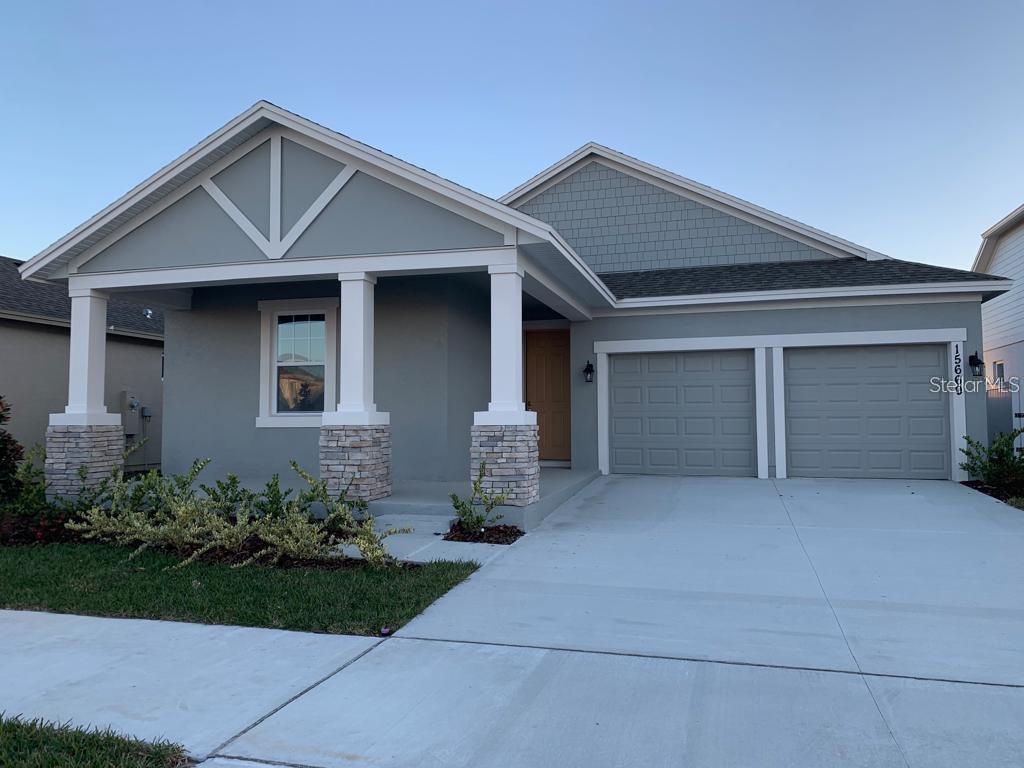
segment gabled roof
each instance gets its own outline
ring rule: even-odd
[[[630,272],[603,273],[599,275],[619,299],[630,299],[742,292],[866,287],[903,286],[933,284],[977,284],[979,292],[986,294],[1007,289],[1012,281],[1006,279],[978,273],[892,259],[870,261],[858,258],[693,267]]]
[[[992,255],[998,241],[1001,236],[1024,222],[1024,204],[1017,208],[987,230],[982,233],[982,241],[972,267],[973,271],[983,271],[989,268]]]
[[[564,239],[548,224],[483,195],[265,101],[260,101],[71,232],[23,264],[20,269],[23,278],[50,278],[56,275],[60,267],[100,242],[116,230],[204,171],[226,155],[265,129],[275,124],[290,128],[358,159],[479,212],[508,227],[514,227],[552,245],[579,270],[600,291],[606,293],[606,289]]]
[[[70,324],[71,302],[66,289],[56,284],[22,280],[17,269],[22,263],[8,257],[0,257],[0,317],[65,326]],[[163,337],[163,315],[160,310],[143,305],[111,298],[107,307],[107,324],[110,331],[155,338]]]
[[[594,161],[641,178],[655,185],[778,233],[839,257],[857,257],[871,260],[889,258],[882,254],[700,183],[594,142],[589,142],[498,199],[500,202],[517,207],[587,164]]]

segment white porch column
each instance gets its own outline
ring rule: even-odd
[[[324,412],[322,423],[332,425],[389,425],[389,413],[377,411],[374,399],[374,288],[377,278],[366,273],[339,273],[340,291],[340,367],[338,379],[338,403],[336,412]]]
[[[344,493],[350,498],[371,501],[389,496],[391,492],[391,437],[390,414],[377,411],[374,399],[374,289],[376,278],[364,272],[339,273],[340,291],[339,336],[340,340],[340,357],[337,410],[323,412],[319,443],[320,475],[333,495]]]
[[[107,295],[88,289],[70,289],[71,309],[68,403],[63,413],[51,414],[46,435],[45,472],[48,496],[77,497],[84,487],[94,486],[110,476],[115,469],[123,465],[125,444],[120,414],[107,412],[105,405],[105,359]]]
[[[490,322],[490,350],[491,396],[487,411],[474,413],[474,425],[533,425],[537,424],[536,413],[526,410],[523,395],[522,269],[515,265],[489,266],[491,303]]]
[[[522,269],[516,265],[489,266],[491,299],[490,346],[491,395],[487,411],[476,412],[471,430],[470,479],[474,479],[484,466],[483,486],[488,492],[504,494],[507,506],[526,506],[540,499],[539,437],[537,414],[526,410],[523,395]]]
[[[105,406],[105,358],[107,295],[90,289],[70,289],[71,305],[71,327],[70,334],[68,402],[64,413],[50,415],[50,425],[120,425],[120,415],[108,413]]]

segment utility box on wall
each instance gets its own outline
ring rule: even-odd
[[[121,417],[125,435],[130,442],[141,433],[141,415],[142,405],[138,397],[134,394],[132,390],[124,390],[121,393],[120,404]]]

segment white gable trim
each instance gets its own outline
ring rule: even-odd
[[[1024,205],[1021,205],[987,230],[982,233],[982,241],[971,269],[977,272],[983,272],[991,267],[991,260],[999,240],[1004,235],[1024,223]]]
[[[590,162],[596,162],[640,179],[672,193],[693,199],[700,203],[837,257],[859,257],[867,259],[888,258],[879,253],[687,178],[595,143],[590,142],[500,198],[499,202],[518,207],[571,175]]]
[[[302,143],[313,140],[345,155],[357,170],[365,170],[389,183],[404,182],[406,190],[432,201],[444,200],[446,208],[457,205],[462,216],[473,210],[489,221],[489,227],[504,234],[507,242],[516,240],[520,231],[551,243],[611,305],[615,299],[596,275],[552,227],[512,208],[440,177],[264,101],[260,101],[86,222],[19,267],[23,278],[28,278],[38,273],[79,241],[92,235],[136,205],[213,152],[235,135],[264,121],[269,121],[293,132],[286,135],[298,137]],[[115,235],[119,240],[130,225],[133,230],[139,224],[134,220],[126,223],[97,245],[107,246]],[[154,207],[166,203],[166,197],[139,215],[146,215]],[[83,253],[84,259],[75,259],[78,265],[91,257]],[[425,190],[437,196],[432,199],[424,195]],[[258,144],[267,139],[261,131]],[[179,190],[174,190],[167,197],[175,196]],[[201,176],[212,176],[207,169]]]

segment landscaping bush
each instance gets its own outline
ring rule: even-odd
[[[18,468],[24,456],[24,449],[3,426],[10,421],[11,407],[4,397],[0,394],[0,505],[10,500],[18,493],[19,487]]]
[[[74,534],[64,525],[73,516],[73,510],[69,504],[54,504],[47,501],[45,481],[39,465],[43,450],[37,447],[29,451],[17,468],[14,476],[13,493],[4,501],[0,501],[0,544],[50,543],[74,539]]]
[[[399,530],[376,531],[373,518],[365,514],[365,503],[347,499],[343,492],[337,499],[330,496],[325,483],[291,462],[292,468],[309,486],[298,493],[282,489],[276,474],[260,491],[247,490],[233,474],[211,486],[196,486],[196,480],[210,460],[196,460],[186,474],[165,476],[153,471],[137,477],[126,477],[120,468],[92,491],[88,506],[66,525],[86,540],[105,541],[135,547],[135,554],[154,547],[180,554],[178,568],[203,557],[225,560],[239,567],[257,562],[273,564],[299,563],[332,557],[339,546],[354,545],[369,565],[382,566],[394,563],[382,541]],[[323,518],[313,514],[315,504],[323,508]]]
[[[960,450],[966,458],[959,466],[976,479],[987,485],[998,489],[1004,494],[1010,496],[1024,496],[1024,455],[1017,453],[1014,443],[1024,432],[1023,428],[1007,433],[1000,433],[992,441],[990,447],[970,437],[965,438],[968,447]]]
[[[454,493],[449,494],[457,517],[457,523],[465,531],[481,531],[487,527],[495,525],[503,516],[493,514],[494,508],[503,504],[506,499],[506,494],[492,494],[483,490],[483,481],[486,471],[486,462],[481,462],[476,478],[472,481],[471,496],[465,500]]]

